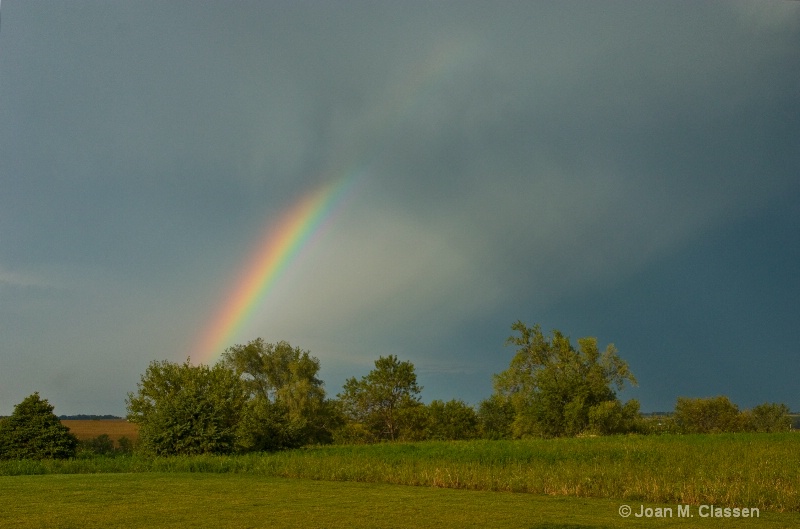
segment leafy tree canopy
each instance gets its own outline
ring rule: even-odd
[[[53,411],[53,406],[36,392],[17,404],[12,415],[0,421],[0,459],[21,459],[68,458],[74,456],[78,442],[76,437],[69,432],[69,428],[63,425]]]
[[[377,438],[395,440],[400,436],[403,412],[420,405],[419,394],[422,389],[417,383],[416,375],[413,363],[406,361],[401,362],[394,354],[375,360],[375,368],[359,380],[354,377],[347,380],[339,397],[345,414],[351,421],[361,424],[374,434]]]
[[[771,403],[765,403],[743,412],[726,396],[721,395],[716,397],[704,398],[691,398],[681,397],[677,399],[673,419],[679,431],[686,433],[721,433],[747,431],[760,432],[772,432],[789,431],[791,427],[791,421],[789,409],[785,404]]]
[[[317,376],[320,368],[319,360],[297,347],[292,347],[287,341],[281,341],[276,344],[267,343],[260,337],[244,345],[236,345],[229,348],[223,353],[221,362],[242,377],[252,396],[258,395],[271,402],[279,401],[286,406],[293,418],[306,414],[310,408],[318,407],[325,397],[324,384]]]
[[[744,413],[745,419],[745,426],[748,431],[761,432],[765,433],[772,432],[790,431],[792,428],[792,424],[789,407],[785,404],[773,403],[763,403]]]
[[[474,409],[461,400],[453,399],[446,402],[435,400],[426,406],[428,417],[428,425],[426,438],[437,440],[466,440],[478,437],[479,432],[477,415]]]
[[[319,359],[283,340],[275,344],[265,342],[261,337],[244,344],[227,348],[220,362],[239,376],[247,389],[249,397],[240,434],[245,446],[252,450],[272,450],[294,447],[313,442],[329,442],[333,422],[331,404],[326,401],[323,383],[317,376],[320,368]]]
[[[481,436],[488,439],[510,439],[513,435],[513,425],[515,417],[515,411],[513,405],[509,399],[499,394],[495,394],[479,403],[477,414]]]
[[[508,338],[507,344],[517,346],[517,351],[507,370],[495,376],[494,382],[496,395],[501,399],[508,399],[516,413],[511,427],[515,436],[535,435],[548,437],[578,434],[591,428],[605,432],[607,421],[613,423],[609,428],[616,428],[626,421],[632,421],[634,410],[638,415],[638,403],[620,409],[605,403],[618,401],[615,390],[621,390],[625,382],[636,385],[636,380],[625,361],[620,358],[612,343],[602,352],[598,349],[597,338],[587,337],[578,340],[578,349],[574,348],[568,337],[555,329],[549,338],[543,334],[538,324],[530,327],[518,320],[511,328],[519,334]]]
[[[744,430],[744,422],[737,405],[731,402],[727,396],[720,396],[709,398],[693,398],[679,397],[676,403],[675,412],[673,417],[680,431],[687,433],[709,433],[736,432]]]
[[[180,364],[164,361],[151,363],[142,377],[136,394],[129,393],[127,401],[128,420],[139,424],[140,447],[143,451],[158,455],[214,453],[229,453],[237,450],[237,432],[240,419],[247,399],[245,387],[235,373],[219,363],[212,368],[205,365],[192,366],[187,358],[186,363]]]

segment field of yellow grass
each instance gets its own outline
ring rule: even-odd
[[[124,419],[116,420],[62,420],[61,422],[70,429],[70,432],[76,436],[79,440],[84,440],[93,439],[103,434],[107,434],[110,438],[116,442],[123,437],[127,437],[130,441],[135,442],[138,440],[138,425],[130,422]]]

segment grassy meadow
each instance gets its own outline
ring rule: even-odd
[[[764,511],[800,513],[800,436],[795,433],[749,434],[626,436],[540,440],[396,443],[357,446],[322,446],[268,454],[150,458],[138,456],[60,460],[0,462],[0,475],[123,473],[173,473],[248,474],[261,477],[295,478],[322,481],[376,483],[490,492],[519,493],[553,497],[604,498],[633,502],[672,504],[711,504],[734,507],[757,507]]]
[[[800,526],[800,513],[762,512],[758,518],[701,519],[694,508],[692,518],[622,518],[618,512],[623,502],[607,499],[561,497],[347,482],[331,482],[270,477],[250,474],[166,473],[98,474],[0,477],[0,494],[4,504],[0,512],[0,527],[72,529],[85,529],[117,527],[134,528],[310,528],[473,528],[577,529],[677,527],[688,528],[708,527],[781,529]],[[627,502],[637,513],[642,503]],[[643,504],[655,508],[659,505]]]

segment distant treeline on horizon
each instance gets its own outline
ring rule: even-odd
[[[61,415],[57,417],[61,420],[121,420],[125,418],[113,415],[95,415],[79,414],[77,415]]]
[[[79,414],[77,415],[61,415],[57,417],[61,420],[123,420],[127,418],[113,415],[93,415]],[[642,412],[641,415],[645,417],[670,416],[674,414],[674,412],[654,411],[656,412]],[[795,418],[800,417],[800,411],[791,411],[789,415]],[[8,416],[0,415],[0,420]],[[799,428],[800,424],[794,427]]]
[[[95,415],[80,414],[76,415],[63,415],[57,416],[61,420],[122,420],[127,418],[113,415]],[[670,416],[675,413],[671,411],[667,412],[663,411],[657,411],[653,412],[641,412],[641,415],[646,417],[663,416]],[[800,411],[791,411],[790,416],[800,416]],[[0,415],[0,419],[7,417],[8,416]]]

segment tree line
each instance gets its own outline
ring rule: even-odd
[[[752,431],[766,432],[791,430],[788,406],[768,403],[742,412],[724,396],[708,399],[678,398],[674,414],[668,417],[643,418],[637,399],[621,402],[617,393],[627,384],[636,385],[635,377],[612,343],[600,351],[596,337],[579,338],[577,348],[558,329],[546,336],[538,324],[530,327],[518,320],[506,344],[517,347],[507,370],[494,376],[494,393],[474,407],[456,399],[423,404],[414,365],[393,355],[379,357],[367,376],[349,378],[335,397],[329,399],[319,376],[320,362],[308,352],[283,341],[271,344],[260,338],[228,348],[214,366],[154,360],[126,399],[127,419],[139,425],[139,452],[151,455],[260,452],[294,448],[312,444],[350,444],[395,441],[494,439],[635,433],[702,433]],[[79,444],[52,412],[52,407],[36,393],[15,407],[13,415],[0,421],[0,458],[72,457]],[[94,443],[108,451],[106,439]]]

